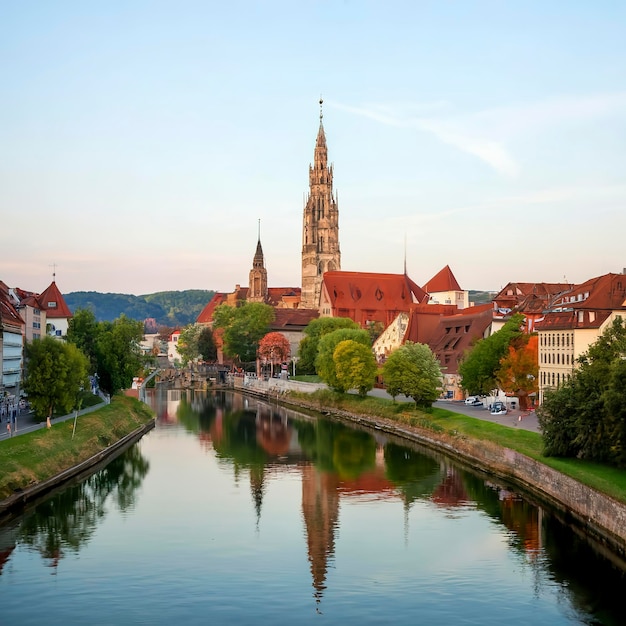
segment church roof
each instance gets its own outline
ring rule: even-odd
[[[431,294],[433,293],[455,291],[462,291],[458,283],[449,266],[448,264],[441,270],[423,286],[423,290]]]
[[[331,271],[323,274],[323,282],[331,304],[334,309],[343,309],[350,310],[355,308],[373,310],[402,310],[407,311],[413,303],[427,301],[429,295],[405,274],[366,273],[362,272]]]
[[[196,323],[203,324],[207,324],[212,322],[213,315],[215,308],[221,304],[226,301],[226,294],[220,292],[216,292],[213,297],[202,310],[196,319]]]
[[[53,280],[49,287],[39,296],[39,300],[42,309],[46,310],[46,315],[48,319],[67,318],[71,318],[72,314],[57,286],[55,281]]]

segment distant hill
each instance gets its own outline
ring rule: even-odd
[[[493,298],[497,295],[498,292],[485,291],[469,290],[468,294],[470,302],[476,304],[484,304],[492,302]]]
[[[88,309],[92,311],[98,321],[112,321],[123,314],[134,320],[143,321],[147,318],[155,318],[158,325],[174,327],[181,327],[194,322],[203,308],[213,297],[216,292],[209,290],[186,290],[184,291],[168,291],[138,296],[125,294],[91,292],[73,292],[63,295],[68,306],[72,312],[81,309]]]

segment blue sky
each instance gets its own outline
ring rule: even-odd
[[[324,100],[324,125],[339,199],[342,270],[401,273],[406,256],[408,274],[421,285],[448,264],[464,289],[498,290],[509,281],[578,282],[626,267],[626,2],[591,2],[393,2],[295,0],[291,2],[0,2],[1,93],[0,104],[0,279],[10,285],[41,292],[49,284],[55,263],[57,284],[64,293],[81,290],[142,294],[165,290],[196,289],[232,290],[237,283],[246,285],[256,246],[259,220],[270,287],[299,286],[303,200],[318,127],[320,93]]]

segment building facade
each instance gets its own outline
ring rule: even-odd
[[[572,376],[578,360],[600,336],[616,317],[626,318],[626,273],[618,274],[613,273],[593,278],[579,285],[575,285],[553,301],[551,309],[544,312],[542,319],[535,321],[535,328],[538,334],[539,380],[539,401],[542,403],[546,390],[559,387]]]

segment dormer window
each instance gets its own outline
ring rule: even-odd
[[[56,308],[57,304],[56,301],[50,301],[52,302],[48,302],[47,305],[48,308]]]

